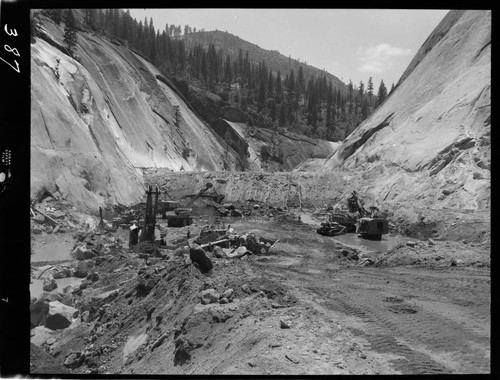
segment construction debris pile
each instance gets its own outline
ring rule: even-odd
[[[52,233],[64,233],[72,231],[93,231],[96,227],[100,227],[102,231],[116,231],[118,225],[105,219],[100,218],[99,209],[95,209],[95,216],[90,215],[79,211],[66,200],[56,194],[45,193],[47,194],[37,200],[32,200],[30,205],[31,227],[31,233],[35,234]],[[117,212],[107,210],[107,214]]]
[[[234,217],[249,216],[260,216],[275,217],[281,215],[285,212],[283,208],[279,206],[275,206],[266,204],[264,205],[260,204],[253,199],[249,199],[245,201],[240,201],[229,203],[225,203],[221,205],[214,202],[207,202],[207,205],[213,206],[219,214],[221,216],[230,216]]]

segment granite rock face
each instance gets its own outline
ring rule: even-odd
[[[395,201],[412,198],[426,199],[429,204],[439,202],[442,206],[481,209],[489,207],[490,192],[491,128],[491,11],[460,11],[450,11],[421,47],[391,94],[381,106],[353,132],[345,140],[323,164],[321,170],[329,171],[341,167],[353,172],[362,170],[364,179],[369,181],[366,190],[378,201]],[[451,186],[453,190],[452,195],[444,196],[440,191]]]
[[[78,45],[72,58],[63,48],[63,27],[41,15],[40,34],[31,45],[31,192],[33,196],[45,188],[51,192],[59,191],[65,199],[84,208],[95,208],[110,203],[130,204],[137,201],[144,192],[141,167],[167,168],[174,171],[185,170],[209,171],[235,168],[236,157],[234,151],[224,155],[223,141],[211,128],[197,117],[179,94],[152,64],[120,42],[83,30],[78,31]]]

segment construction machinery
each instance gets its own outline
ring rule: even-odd
[[[180,227],[190,225],[192,224],[193,220],[191,213],[193,212],[191,207],[207,190],[212,189],[214,194],[213,193],[212,197],[216,203],[220,203],[224,199],[224,195],[218,193],[212,183],[208,182],[203,189],[200,190],[191,200],[188,204],[183,207],[179,207],[179,202],[172,202],[168,204],[164,201],[163,212],[163,217],[167,219],[168,227]],[[166,214],[167,211],[173,211],[174,214]]]
[[[388,221],[384,218],[378,217],[378,208],[372,206],[368,212],[359,200],[356,192],[354,190],[351,195],[347,200],[348,212],[337,211],[330,213],[327,220],[321,223],[321,226],[317,229],[317,233],[327,236],[334,236],[349,232],[353,233],[356,232],[360,237],[373,240],[380,240],[383,234],[388,234]],[[358,217],[351,214],[358,213]]]
[[[346,227],[336,222],[329,221],[321,222],[321,226],[317,229],[317,233],[322,235],[329,236],[334,236],[339,235],[345,232]]]
[[[378,216],[379,211],[377,207],[372,206],[368,212],[360,202],[355,191],[354,190],[348,200],[349,211],[359,213],[358,225],[356,231],[360,237],[373,240],[380,240],[383,234],[388,234],[388,223],[387,219]]]
[[[147,197],[145,214],[143,223],[143,227],[141,233],[139,237],[139,242],[149,241],[154,243],[155,239],[156,215],[157,211],[159,190],[157,185],[154,192],[151,185],[146,192]],[[154,195],[154,200],[152,199]]]

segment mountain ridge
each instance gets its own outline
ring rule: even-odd
[[[279,70],[283,76],[293,68],[296,75],[298,68],[302,67],[306,78],[310,75],[320,76],[325,75],[328,80],[332,80],[333,85],[340,89],[343,95],[347,93],[347,85],[336,76],[326,71],[284,55],[277,50],[271,50],[263,48],[252,42],[245,40],[238,36],[226,31],[214,30],[216,31],[199,31],[190,33],[183,37],[187,47],[192,48],[199,42],[203,47],[207,48],[211,42],[217,48],[222,48],[224,55],[230,54],[232,58],[236,58],[240,48],[243,52],[248,51],[250,61],[256,64],[265,60],[267,68],[271,68],[274,74]],[[238,45],[238,48],[233,47]]]

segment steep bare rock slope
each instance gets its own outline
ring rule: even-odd
[[[143,180],[139,167],[156,167],[174,170],[219,170],[235,168],[236,153],[231,151],[222,158],[226,143],[199,119],[182,99],[161,77],[157,69],[143,58],[120,43],[86,31],[78,31],[78,45],[73,59],[66,52],[63,41],[63,27],[42,16],[40,30],[41,34],[31,46],[31,191],[33,196],[45,189],[60,193],[73,203],[85,208],[95,208],[108,202],[126,204],[138,201],[143,194]]]
[[[228,141],[232,141],[232,145],[238,152],[238,146],[248,144],[248,157],[249,167],[253,170],[262,169],[266,171],[288,171],[293,170],[296,166],[309,159],[314,158],[327,158],[335,148],[339,145],[338,143],[319,139],[313,139],[306,136],[290,132],[280,128],[276,131],[264,128],[249,127],[246,123],[230,121],[225,119],[220,119],[212,125],[216,131],[221,137],[228,136]]]
[[[377,201],[409,206],[430,207],[436,206],[462,209],[489,210],[490,197],[491,69],[491,11],[478,11],[451,11],[436,28],[420,49],[399,82],[395,90],[385,102],[349,136],[322,166],[321,170],[333,170],[338,167],[360,177],[364,182],[364,191]]]

